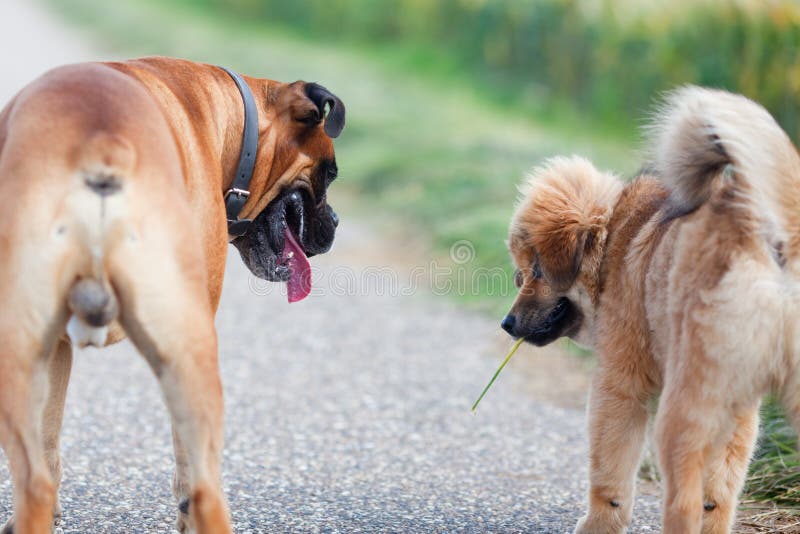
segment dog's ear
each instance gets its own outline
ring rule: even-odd
[[[611,174],[598,172],[586,159],[576,157],[566,158],[552,158],[533,172],[526,186],[522,188],[523,197],[517,208],[512,227],[525,229],[526,240],[536,252],[544,278],[553,289],[559,292],[567,291],[577,279],[585,260],[591,258],[593,269],[597,255],[593,253],[604,246],[608,222],[621,187],[620,182]]]
[[[285,86],[279,97],[279,106],[288,111],[292,120],[303,124],[309,127],[314,127],[318,125],[324,120],[324,132],[333,139],[339,136],[345,125],[345,106],[341,100],[325,88],[315,83],[308,83],[299,81]]]
[[[583,259],[588,244],[592,238],[591,230],[573,227],[550,233],[538,243],[538,253],[539,265],[545,279],[555,291],[566,291],[572,286],[580,272]]]
[[[313,83],[308,83],[304,86],[307,97],[315,104],[319,117],[325,120],[324,128],[327,135],[332,138],[338,137],[341,133],[345,125],[345,107],[342,101],[335,95],[319,84]],[[325,108],[329,106],[329,110],[326,115]]]

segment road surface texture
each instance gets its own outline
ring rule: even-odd
[[[306,301],[288,306],[280,287],[253,280],[232,247],[222,302],[217,318],[226,406],[225,484],[236,532],[568,532],[583,512],[587,482],[585,422],[583,412],[536,401],[513,362],[473,416],[468,408],[493,372],[508,344],[494,320],[459,310],[457,306],[420,289],[409,296],[393,295],[392,288],[375,281],[375,267],[390,268],[397,253],[369,227],[344,212],[337,242],[329,255],[314,259],[318,289]],[[169,489],[172,465],[168,419],[155,381],[146,365],[128,343],[103,350],[84,350],[76,355],[63,432],[64,478],[61,494],[64,513],[56,532],[73,533],[170,532],[176,509]],[[1,0],[0,5],[0,44],[4,52],[0,90],[3,102],[30,79],[55,64],[101,57],[34,3],[23,0]],[[636,507],[633,532],[658,532],[658,503],[654,497],[641,497]],[[12,513],[11,486],[4,456],[0,462],[0,517]],[[408,264],[396,270],[400,287],[407,285]]]

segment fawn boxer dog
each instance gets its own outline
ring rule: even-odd
[[[150,364],[161,386],[172,419],[176,466],[173,488],[179,503],[178,530],[206,533],[230,532],[229,513],[220,485],[223,413],[214,316],[220,297],[228,242],[233,243],[255,276],[288,283],[289,300],[298,300],[310,292],[309,256],[329,250],[338,220],[326,201],[326,189],[337,173],[332,139],[345,127],[343,102],[319,85],[300,81],[290,84],[241,76],[224,68],[175,59],[155,57],[123,62],[81,64],[54,69],[23,89],[0,113],[0,329],[0,440],[9,460],[14,486],[15,513],[2,532],[49,533],[58,508],[57,489],[60,479],[59,434],[72,357],[71,344],[103,346],[128,336]]]

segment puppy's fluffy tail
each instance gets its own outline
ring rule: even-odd
[[[800,159],[788,136],[762,106],[744,97],[723,91],[689,86],[676,90],[667,96],[650,129],[653,164],[663,181],[672,188],[671,199],[676,215],[688,213],[710,201],[722,212],[743,209],[767,231],[782,240],[787,237],[800,236]]]

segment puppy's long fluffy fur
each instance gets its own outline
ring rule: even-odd
[[[522,290],[511,310],[510,333],[541,345],[563,335],[595,345],[599,361],[589,402],[591,461],[589,512],[580,522],[575,532],[623,532],[631,519],[635,478],[651,399],[659,398],[655,427],[664,491],[664,533],[729,533],[758,428],[758,408],[761,397],[772,390],[779,395],[796,426],[800,427],[800,249],[800,158],[785,133],[761,106],[739,95],[687,86],[668,95],[649,130],[653,173],[624,184],[579,158],[557,158],[537,170],[512,220],[509,243],[513,260],[522,273]]]
[[[739,187],[734,184],[730,187],[731,194],[748,204],[769,227],[767,231],[780,233],[780,238],[797,233],[800,228],[800,190],[797,186],[800,175],[800,160],[794,147],[786,134],[763,107],[744,97],[726,92],[689,86],[670,93],[658,111],[649,131],[653,150],[653,164],[662,180],[671,190],[673,203],[684,213],[692,212],[710,199],[715,183],[727,166],[746,183]]]

